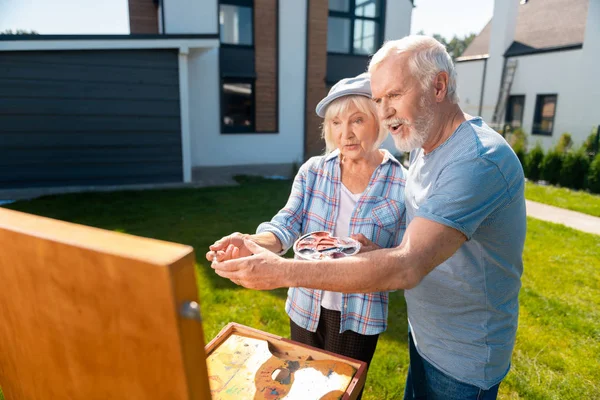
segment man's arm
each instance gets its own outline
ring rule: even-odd
[[[303,287],[350,293],[384,291],[398,289],[409,289],[415,287],[428,273],[455,253],[466,240],[465,235],[457,230],[426,219],[417,217],[409,224],[402,243],[397,248],[377,250],[344,259],[315,261],[285,260],[252,243],[246,243],[247,248],[255,254],[249,257],[214,264],[213,267],[218,274],[229,279],[242,286],[255,289],[266,290],[282,287]]]

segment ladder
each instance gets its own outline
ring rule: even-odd
[[[502,128],[502,133],[504,133],[504,119],[507,101],[510,94],[511,89],[517,65],[517,59],[508,59],[505,65],[501,82],[500,89],[494,112],[492,119],[492,123]]]

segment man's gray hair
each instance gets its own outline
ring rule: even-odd
[[[421,83],[424,90],[430,88],[436,75],[442,71],[448,74],[448,79],[447,98],[452,103],[457,104],[459,100],[456,90],[456,73],[453,62],[445,47],[439,42],[432,37],[420,35],[410,35],[398,40],[388,41],[374,54],[369,64],[368,70],[371,74],[375,68],[390,56],[405,53],[412,53],[409,59],[409,66],[412,72]]]

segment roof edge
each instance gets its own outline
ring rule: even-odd
[[[561,46],[550,47],[546,48],[523,48],[519,49],[514,45],[518,42],[513,42],[503,55],[506,58],[520,56],[540,54],[553,52],[557,52],[574,50],[583,49],[583,43],[579,43]]]
[[[518,42],[513,42],[503,55],[505,58],[529,55],[541,54],[545,53],[567,51],[582,49],[583,47],[583,43],[579,43],[561,46],[552,47],[546,48],[518,48]],[[476,61],[489,58],[489,54],[484,54],[480,55],[466,56],[458,57],[454,62],[461,62]]]
[[[10,35],[0,35],[0,41],[43,41],[50,40],[54,41],[59,40],[124,40],[165,39],[219,39],[219,33],[210,33],[208,34],[121,34],[111,34],[105,35],[101,34],[83,35]]]
[[[464,56],[456,58],[455,62],[461,62],[476,61],[483,60],[489,58],[489,54],[484,54],[482,55]]]

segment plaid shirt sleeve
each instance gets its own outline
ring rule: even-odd
[[[257,233],[270,232],[274,234],[281,242],[282,246],[282,250],[279,254],[285,254],[299,236],[302,231],[302,225],[304,218],[304,204],[306,192],[306,183],[308,167],[306,162],[300,169],[295,178],[292,188],[290,196],[285,206],[274,216],[270,222],[261,223],[257,228]]]

